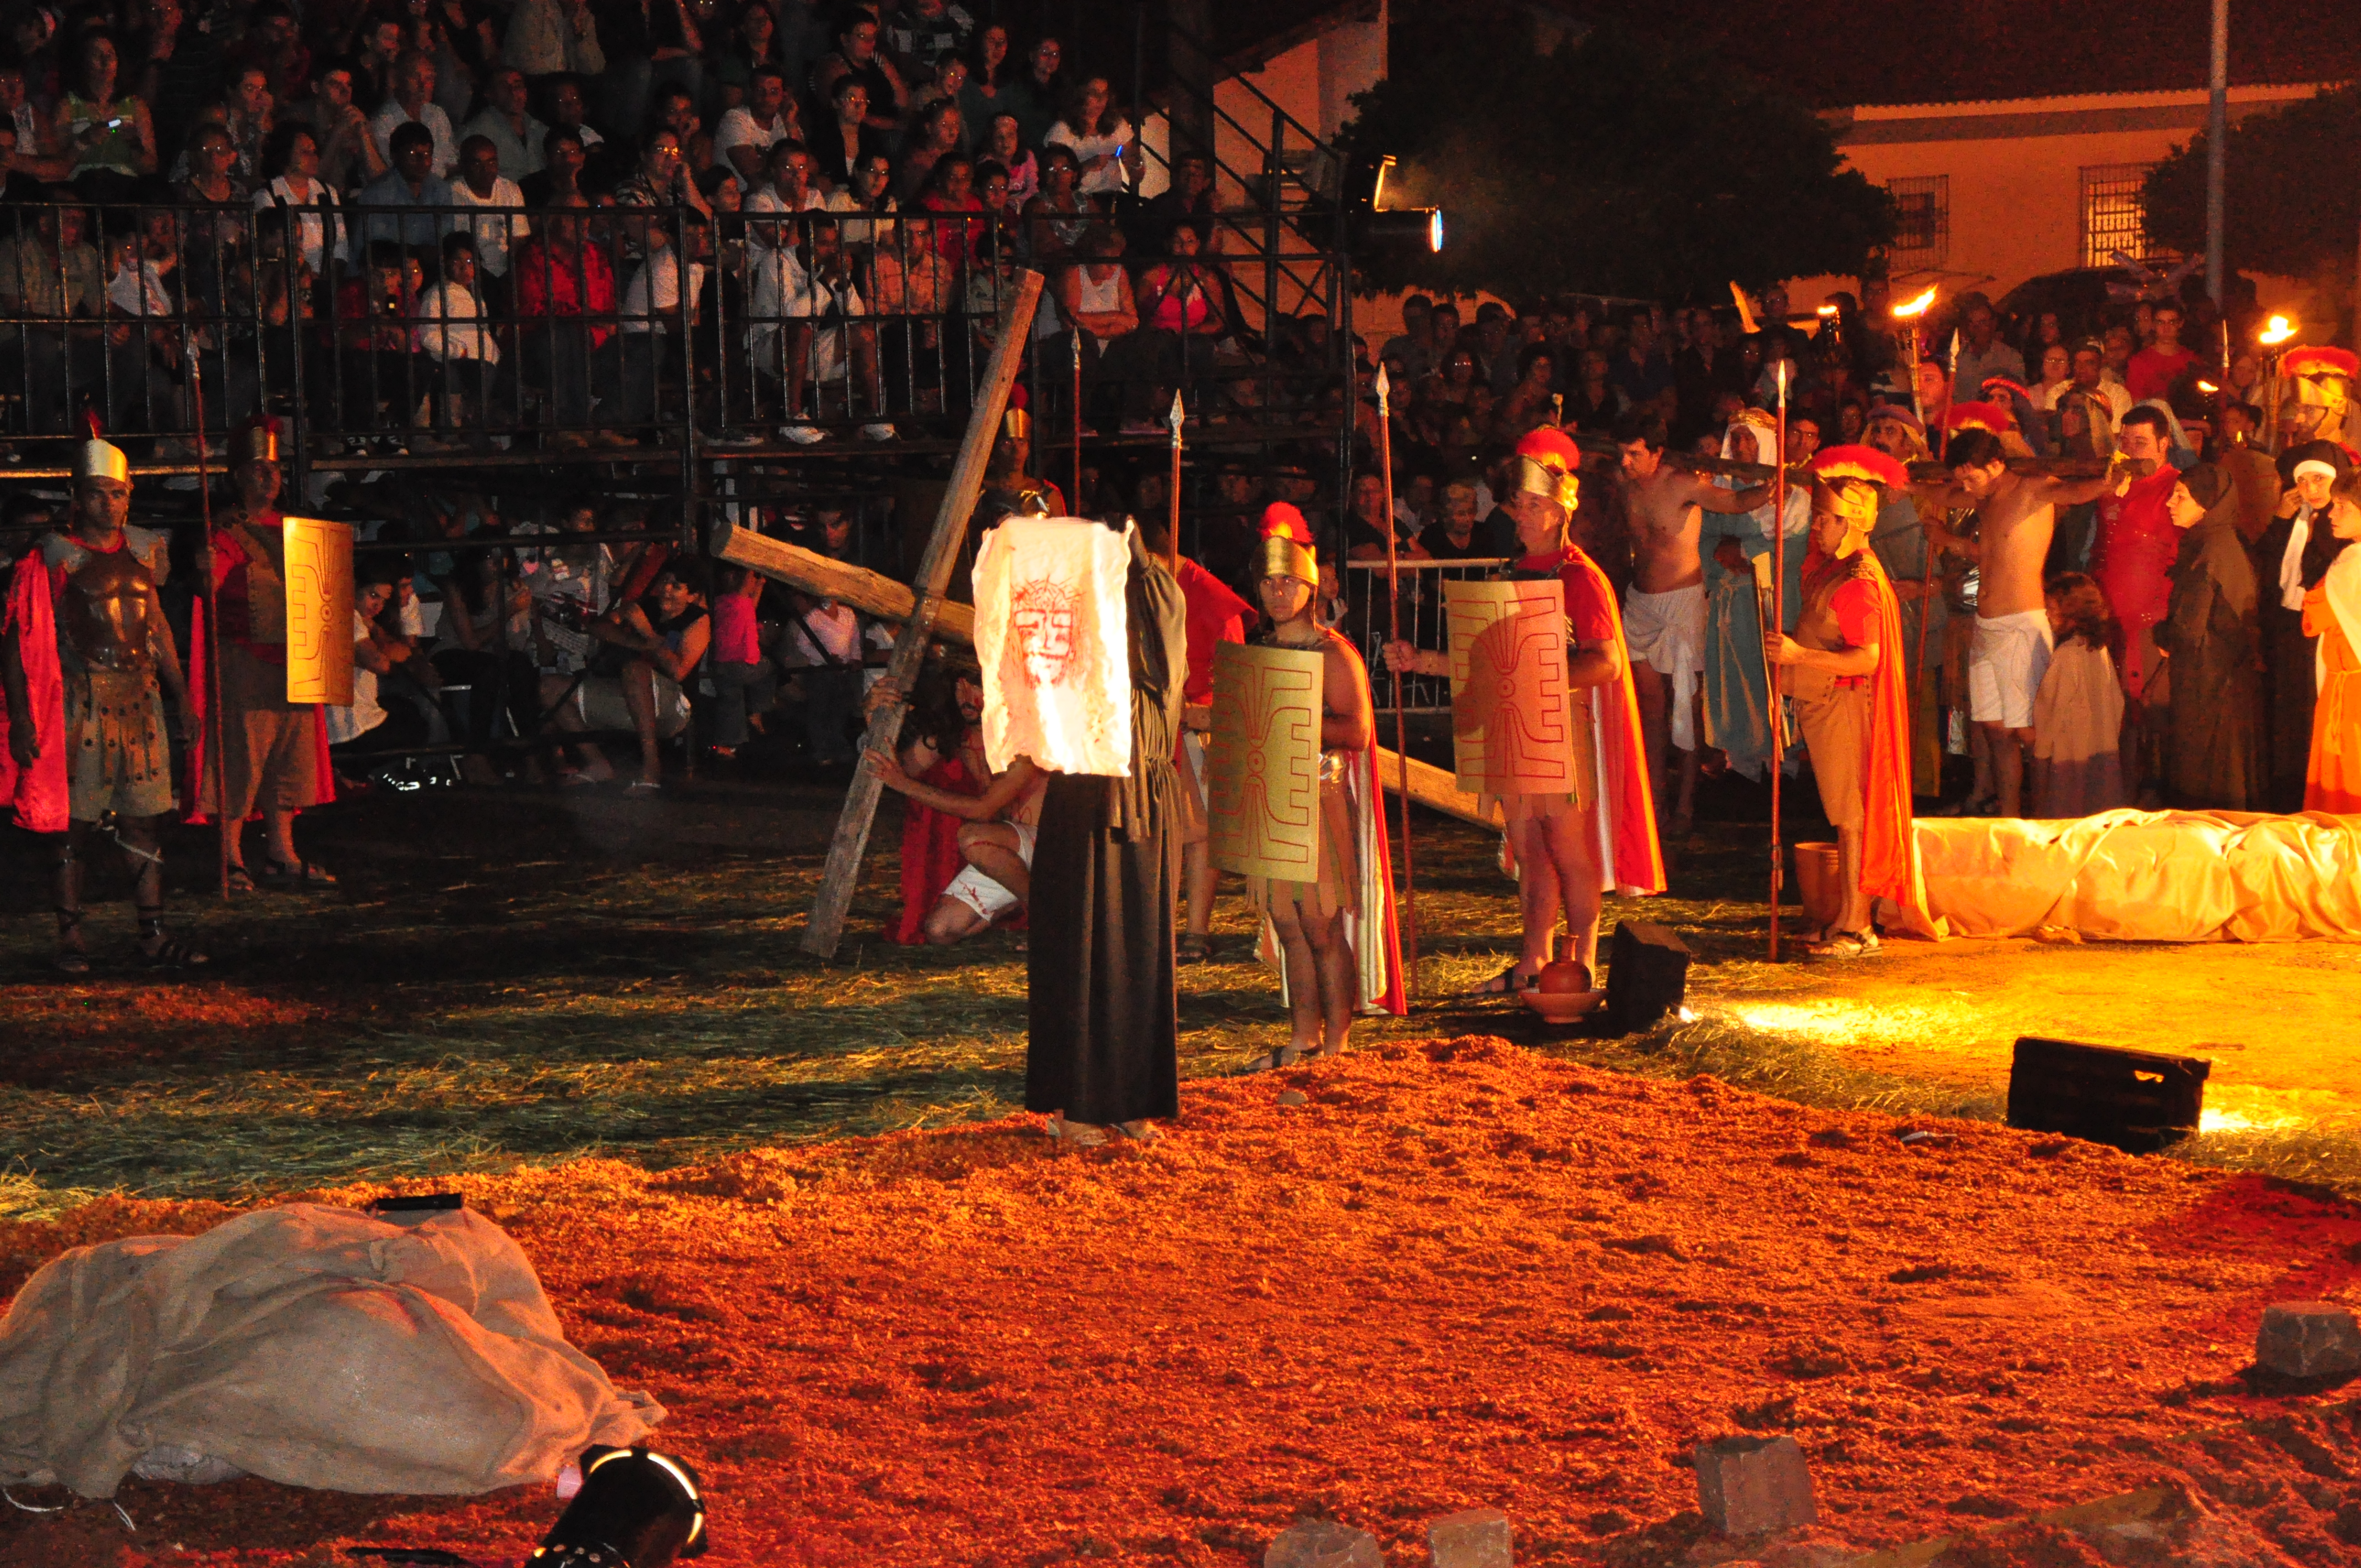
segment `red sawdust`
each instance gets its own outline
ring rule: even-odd
[[[2321,1563],[2355,1561],[2361,1538],[2361,1432],[2334,1393],[2257,1388],[2240,1379],[2266,1302],[2353,1292],[2361,1212],[2270,1184],[1985,1125],[1816,1112],[1701,1080],[1666,1085],[1542,1059],[1491,1039],[1378,1047],[1315,1070],[1188,1085],[1183,1120],[1159,1146],[1064,1155],[1016,1122],[742,1156],[657,1175],[609,1160],[454,1183],[521,1240],[579,1345],[670,1408],[662,1441],[700,1465],[717,1499],[715,1563],[1043,1564],[1066,1559],[1239,1565],[1301,1513],[1330,1514],[1377,1532],[1395,1563],[1422,1563],[1429,1518],[1488,1503],[1515,1517],[1520,1563],[1707,1563],[1741,1553],[1702,1537],[1686,1453],[1699,1439],[1741,1431],[1794,1432],[1811,1457],[1823,1517],[1813,1543],[1872,1547],[1968,1531],[1946,1561],[2001,1568],[2117,1563]],[[518,1561],[556,1509],[542,1488],[471,1500],[330,1497],[247,1481],[208,1490],[127,1485],[123,1500],[143,1527],[124,1563],[327,1563],[347,1541],[446,1546],[486,1564]],[[0,1232],[0,1259],[145,1229],[199,1230],[224,1210],[119,1202]],[[82,1562],[104,1536],[92,1510],[0,1523],[0,1565]],[[2157,1520],[2076,1533],[2027,1516],[2162,1483],[2177,1499]],[[1836,1561],[1787,1542],[1762,1561]]]

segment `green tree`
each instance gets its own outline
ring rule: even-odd
[[[2272,114],[2253,115],[2231,126],[2225,147],[2224,260],[2240,269],[2295,277],[2350,274],[2361,217],[2361,84],[2349,84]],[[2148,172],[2145,192],[2146,223],[2151,239],[2192,255],[2204,249],[2206,138],[2201,135]]]
[[[1892,232],[1891,198],[1842,163],[1829,129],[1806,107],[1709,56],[1607,25],[1543,52],[1521,7],[1484,16],[1456,4],[1397,16],[1390,76],[1355,100],[1357,115],[1344,133],[1350,148],[1400,159],[1387,205],[1440,205],[1445,211],[1446,244],[1440,255],[1400,247],[1354,258],[1363,291],[1420,287],[1464,293],[1484,289],[1516,299],[1568,291],[1675,300],[1726,298],[1730,280],[1754,290],[1788,276],[1856,272]]]

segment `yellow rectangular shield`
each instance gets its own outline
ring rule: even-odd
[[[282,522],[287,643],[287,700],[292,704],[351,705],[354,698],[354,605],[353,529],[337,521],[288,516]]]
[[[1525,794],[1572,795],[1581,789],[1575,754],[1576,716],[1568,685],[1567,636],[1563,584],[1550,580],[1444,583],[1450,652],[1456,782],[1463,792],[1493,796]]]
[[[1297,882],[1317,881],[1320,851],[1319,773],[1325,658],[1317,651],[1247,646],[1225,641],[1215,646],[1212,736],[1208,751],[1208,798],[1213,861],[1223,870],[1242,875]]]

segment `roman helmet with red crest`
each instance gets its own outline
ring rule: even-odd
[[[1531,431],[1518,443],[1511,459],[1509,477],[1510,494],[1532,493],[1552,501],[1571,516],[1576,506],[1579,488],[1580,448],[1561,430],[1545,426]]]
[[[1319,576],[1315,545],[1310,527],[1296,506],[1283,501],[1270,503],[1264,511],[1261,527],[1260,576],[1290,576],[1318,588]]]
[[[1841,517],[1849,532],[1864,533],[1872,529],[1890,492],[1906,490],[1910,477],[1902,464],[1883,452],[1864,445],[1850,444],[1825,448],[1815,455],[1808,466],[1813,478],[1813,513]]]

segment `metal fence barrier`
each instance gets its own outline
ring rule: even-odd
[[[1386,669],[1382,650],[1390,634],[1385,561],[1347,559],[1345,564],[1345,620],[1341,628],[1360,651],[1368,668],[1373,700],[1380,712],[1389,712],[1398,705],[1408,714],[1433,714],[1451,711],[1451,695],[1447,678],[1416,674],[1395,677]],[[1403,639],[1422,650],[1448,651],[1448,639],[1442,585],[1447,581],[1488,578],[1511,564],[1507,558],[1469,558],[1457,560],[1404,559],[1398,561],[1400,624]]]

